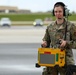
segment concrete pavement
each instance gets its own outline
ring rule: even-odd
[[[34,29],[13,29],[7,28],[9,29],[0,29],[0,43],[41,43],[42,41],[43,36],[45,31],[45,29],[41,28],[40,30],[39,28],[37,29],[32,28]]]

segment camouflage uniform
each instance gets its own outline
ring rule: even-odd
[[[64,39],[65,38],[65,33],[66,33],[66,39],[65,40],[67,41],[67,44],[66,44],[65,50],[66,49],[66,60],[65,61],[66,62],[66,65],[69,65],[69,64],[76,64],[74,63],[74,59],[73,59],[73,52],[72,52],[72,48],[76,48],[76,26],[74,24],[68,21],[65,20],[64,23],[60,25],[57,25],[56,21],[47,26],[45,35],[44,35],[43,41],[47,41],[48,44],[50,43],[50,46],[56,48],[57,46],[56,44],[57,44],[58,39]],[[53,75],[57,75],[58,73],[57,72],[56,69],[54,69],[54,72],[52,72],[53,68],[50,67],[50,69],[49,72],[48,72],[48,70],[47,70],[48,68],[46,68],[46,70],[45,69],[43,73],[45,73],[45,75],[51,75],[53,73]],[[62,68],[61,69],[58,69],[61,75],[64,75],[65,70]],[[67,31],[65,31],[66,30],[66,26],[67,26]],[[49,74],[47,74],[47,71]],[[50,73],[49,72],[50,72]]]

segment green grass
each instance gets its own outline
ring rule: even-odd
[[[72,14],[72,15],[67,18],[72,21],[76,21],[76,14]]]
[[[41,18],[43,21],[46,17],[50,17],[49,18],[51,17],[54,21],[55,20],[55,16],[54,18],[51,14],[0,14],[0,18],[4,17],[8,17],[13,21],[34,21],[36,19]],[[74,15],[68,17],[68,19],[72,21],[76,21],[76,14],[72,14]]]
[[[0,18],[4,17],[8,17],[13,21],[33,21],[38,18],[41,18],[43,20],[47,17],[51,16],[49,15],[51,14],[17,14],[19,15],[15,14],[11,14],[13,15],[9,14],[5,15],[6,14],[2,14],[1,13]]]

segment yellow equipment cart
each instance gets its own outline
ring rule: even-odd
[[[62,50],[58,48],[39,48],[38,51],[38,63],[36,63],[36,67],[44,66],[48,67],[52,67],[56,66],[63,67],[65,64],[65,50]]]

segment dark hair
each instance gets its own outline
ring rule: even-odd
[[[65,4],[62,2],[57,2],[56,4],[55,2],[54,9],[56,7],[61,6],[63,7],[63,16],[67,15],[65,13],[66,7],[65,9]],[[54,10],[53,8],[53,16],[55,16],[54,11]]]

